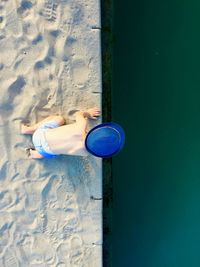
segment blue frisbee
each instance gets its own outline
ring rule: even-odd
[[[111,122],[106,122],[108,123],[103,123],[98,125],[90,130],[87,135],[85,141],[85,146],[88,152],[95,156],[105,158],[111,157],[117,153],[123,148],[125,140],[125,135],[124,131],[121,126],[115,123]]]

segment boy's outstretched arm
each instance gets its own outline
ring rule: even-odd
[[[85,111],[78,111],[76,114],[76,124],[80,127],[83,132],[84,133],[85,133],[87,124],[87,120],[88,118],[91,119],[97,119],[100,115],[100,111],[99,109],[95,107],[96,108],[92,108]]]

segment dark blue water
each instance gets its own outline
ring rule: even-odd
[[[113,45],[114,61],[112,99],[113,120],[119,123],[124,127],[126,134],[126,144],[124,149],[120,154],[113,158],[113,237],[112,241],[113,249],[113,266],[148,267],[200,267],[200,116],[200,2],[193,0],[189,1],[183,0],[150,0],[131,1],[114,1],[114,27],[115,41]]]

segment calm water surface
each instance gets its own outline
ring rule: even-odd
[[[123,125],[126,132],[126,145],[123,151],[113,159],[114,200],[113,223],[113,266],[148,267],[200,267],[200,121],[200,1],[154,0],[150,1],[145,0],[135,1],[127,1],[114,1],[114,27],[115,41],[113,47],[114,54],[113,99],[113,120]]]

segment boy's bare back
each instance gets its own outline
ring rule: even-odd
[[[53,154],[76,155],[80,156],[84,156],[89,155],[85,147],[86,128],[88,119],[96,119],[100,116],[100,112],[98,108],[92,108],[85,111],[80,111],[75,114],[76,118],[76,122],[68,125],[64,125],[64,119],[60,116],[51,116],[40,122],[32,126],[22,125],[21,132],[23,134],[33,134],[33,139],[38,140],[34,143],[37,143],[36,148],[40,147],[39,151],[30,148],[30,153],[29,157],[37,159],[44,157],[44,152],[46,155],[45,149],[49,151],[49,153]],[[46,124],[51,124],[53,123],[55,127],[45,127],[39,135],[37,130],[40,129]],[[45,147],[41,148],[40,142],[40,138],[42,138]],[[35,136],[37,131],[37,137]]]
[[[85,142],[85,136],[82,130],[77,123],[72,123],[74,124],[64,125],[54,129],[47,129],[45,132],[45,137],[51,151],[56,154],[77,155],[79,155],[84,156],[89,154],[85,148],[84,140]]]

